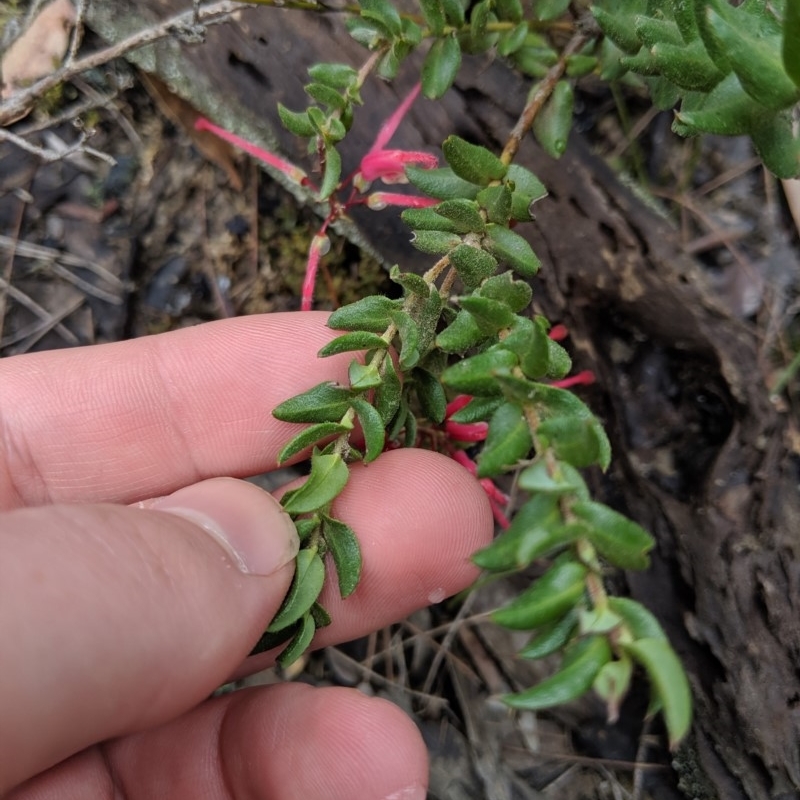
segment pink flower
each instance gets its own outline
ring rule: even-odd
[[[194,126],[197,131],[208,131],[225,141],[235,146],[283,173],[296,183],[303,185],[307,183],[307,176],[304,171],[287,161],[269,152],[216,125],[203,117],[199,117],[196,121]]]
[[[436,204],[439,202],[432,198],[394,193],[378,192],[370,194],[367,198],[367,206],[373,210],[382,210],[390,205],[395,206],[418,208],[428,207]]]
[[[420,92],[421,84],[417,83],[393,113],[382,125],[370,149],[361,161],[359,172],[354,179],[355,185],[363,191],[367,184],[381,178],[386,184],[407,182],[405,175],[405,166],[409,164],[418,165],[427,169],[438,166],[438,159],[430,154],[416,151],[388,150],[385,147],[396,131],[399,125]]]
[[[585,370],[572,376],[551,383],[551,385],[557,388],[566,389],[578,385],[589,385],[594,383],[596,379],[594,373],[590,370]]]

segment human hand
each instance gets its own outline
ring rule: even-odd
[[[236,672],[278,607],[290,583],[297,540],[277,502],[253,485],[219,476],[247,476],[271,469],[281,446],[297,428],[271,418],[273,406],[323,379],[346,381],[348,356],[317,360],[316,351],[333,336],[321,313],[239,318],[130,342],[0,360],[0,642],[0,795],[15,800],[89,798],[268,798],[272,800],[423,800],[427,783],[427,755],[415,726],[397,707],[351,690],[290,684],[254,688],[206,700],[214,689]],[[329,585],[322,598],[335,622],[316,637],[317,646],[356,638],[468,585],[476,574],[467,557],[491,537],[491,511],[479,485],[456,463],[433,452],[400,450],[386,453],[370,466],[357,466],[334,511],[360,535],[364,561],[363,578],[355,594],[343,602]],[[249,672],[265,666],[266,654],[249,659]]]

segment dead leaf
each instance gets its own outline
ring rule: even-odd
[[[41,10],[29,27],[10,47],[0,62],[0,72],[3,82],[1,96],[5,100],[18,90],[53,72],[61,62],[65,55],[69,46],[71,31],[76,21],[76,12],[71,0],[54,0]]]
[[[141,72],[143,83],[163,114],[175,125],[184,130],[204,157],[224,170],[233,188],[237,191],[241,191],[243,187],[242,179],[235,165],[236,152],[233,147],[212,133],[195,129],[195,122],[201,115],[196,108],[170,90],[167,85],[152,74]]]

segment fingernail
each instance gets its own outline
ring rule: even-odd
[[[183,488],[168,496],[140,504],[141,507],[168,512],[192,521],[218,542],[227,552],[238,569],[245,574],[269,576],[293,560],[299,550],[299,540],[293,522],[274,498],[253,484],[230,478],[214,478]]]

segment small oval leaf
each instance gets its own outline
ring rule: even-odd
[[[307,549],[300,550],[296,558],[296,570],[291,586],[280,608],[266,630],[271,633],[277,632],[296,622],[309,610],[321,592],[325,577],[325,570],[323,562],[315,547]]]
[[[312,614],[308,613],[303,617],[299,626],[296,632],[286,647],[277,657],[277,661],[281,668],[285,669],[298,660],[311,644],[316,628],[316,624]]]
[[[558,561],[528,589],[506,606],[492,613],[492,617],[495,622],[506,627],[525,630],[535,628],[561,616],[581,599],[585,591],[584,580],[588,571],[584,565],[567,558]]]
[[[341,598],[346,598],[354,592],[359,582],[362,568],[362,559],[360,547],[356,534],[347,524],[340,520],[328,517],[324,517],[323,529],[325,540],[332,555],[337,574]]]
[[[347,410],[352,393],[346,388],[329,381],[320,384],[278,405],[272,412],[276,419],[287,422],[304,423],[338,422]]]
[[[611,660],[612,655],[610,645],[604,636],[594,636],[579,641],[566,652],[560,671],[528,690],[518,694],[503,696],[503,701],[514,709],[537,710],[564,704],[579,697],[589,690],[601,668]]]
[[[480,146],[471,144],[458,136],[451,135],[444,141],[442,148],[446,160],[457,176],[469,182],[481,185],[488,185],[491,181],[502,179],[506,175],[507,167],[498,157],[485,148]]]
[[[292,514],[310,513],[326,506],[339,494],[346,484],[349,477],[349,471],[341,456],[337,454],[324,454],[314,453],[312,457],[310,474],[303,485],[283,495],[281,502],[286,512]]]
[[[421,75],[422,92],[428,99],[439,99],[452,86],[461,64],[461,49],[458,39],[452,35],[448,35],[435,41],[431,47],[423,63]]]

